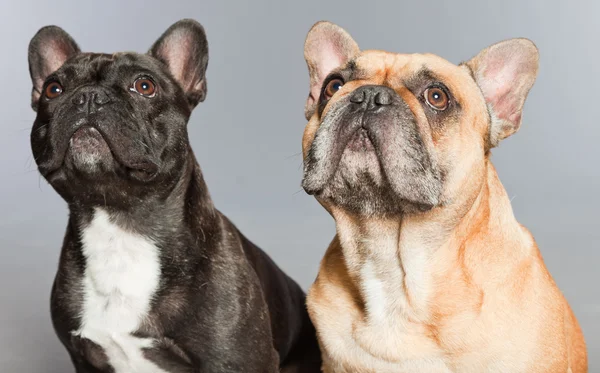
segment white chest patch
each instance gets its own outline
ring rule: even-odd
[[[136,331],[149,312],[151,301],[159,284],[160,274],[160,266],[158,249],[150,239],[124,230],[110,221],[108,214],[104,210],[96,209],[91,224],[83,230],[82,237],[83,253],[86,259],[86,269],[82,284],[84,293],[84,300],[81,323],[81,328],[73,333],[94,342],[103,348],[115,373],[168,373],[144,357],[143,349],[152,346],[153,340],[134,337],[131,333]]]

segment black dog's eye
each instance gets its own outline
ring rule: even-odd
[[[339,78],[335,78],[331,80],[330,80],[326,86],[324,91],[325,99],[328,100],[338,91],[341,89],[344,84],[343,80]]]
[[[45,95],[48,99],[52,99],[57,97],[61,94],[63,93],[63,87],[57,82],[51,82],[53,83],[48,84],[45,90]]]
[[[428,105],[432,108],[436,110],[441,111],[445,110],[448,106],[449,102],[449,98],[446,92],[441,88],[436,86],[432,86],[425,90],[424,97]]]
[[[132,88],[130,90],[134,90],[138,93],[146,97],[152,97],[155,95],[156,91],[156,86],[153,81],[148,78],[138,78],[134,83]]]

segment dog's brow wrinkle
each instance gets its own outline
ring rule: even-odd
[[[417,85],[423,81],[428,80],[426,81],[430,81],[439,80],[431,70],[429,70],[424,64],[420,69],[410,76],[406,78],[404,82],[406,86],[410,86]]]
[[[351,70],[353,72],[357,69],[357,65],[355,59],[351,60],[347,63],[347,69]]]

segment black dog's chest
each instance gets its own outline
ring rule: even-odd
[[[81,242],[85,265],[85,269],[76,288],[82,289],[81,306],[79,312],[80,321],[77,329],[68,331],[75,337],[74,346],[88,362],[98,369],[107,370],[109,366],[117,373],[131,373],[134,366],[136,371],[147,373],[160,373],[171,372],[158,367],[149,357],[175,344],[164,345],[158,318],[152,310],[162,278],[159,249],[149,238],[128,232],[113,224],[104,210],[96,209],[92,222],[81,232]],[[148,328],[150,319],[154,327]],[[66,291],[70,291],[74,288],[70,287]]]
[[[106,322],[104,327],[100,326],[101,322],[88,319],[87,324],[81,322],[77,328],[68,332],[68,338],[71,349],[75,352],[75,357],[82,366],[90,366],[102,373],[132,373],[136,372],[151,373],[176,373],[193,372],[192,363],[187,353],[172,338],[167,338],[164,334],[174,334],[173,330],[167,332],[163,323],[164,316],[172,316],[172,321],[181,320],[181,309],[172,308],[176,302],[171,294],[163,294],[155,304],[152,310],[145,316],[137,329],[132,332],[128,331],[132,324],[127,324],[127,317],[131,315],[126,312],[120,313],[118,305],[115,306],[116,299],[106,299],[106,308],[97,310],[106,312],[97,319]],[[170,305],[172,313],[165,315],[163,310]],[[75,313],[70,316],[75,318]],[[124,321],[120,324],[117,320]]]
[[[75,357],[82,365],[90,366],[102,372],[113,373],[140,371],[146,373],[184,373],[193,371],[190,359],[172,340],[165,338],[154,339],[151,347],[135,349],[149,339],[138,338],[131,336],[121,336],[114,339],[106,349],[88,339],[73,335],[71,339],[71,346],[77,353]],[[131,338],[129,344],[123,344],[123,339]]]

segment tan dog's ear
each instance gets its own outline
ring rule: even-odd
[[[338,26],[329,22],[322,21],[317,23],[312,27],[307,36],[304,47],[304,56],[307,63],[310,77],[310,91],[305,108],[305,115],[308,120],[314,112],[318,101],[322,85],[324,80],[330,72],[344,64],[359,53],[359,48],[357,44],[345,30]]]
[[[504,41],[493,45],[483,50],[466,64],[472,71],[476,81],[482,92],[492,117],[490,133],[490,146],[496,146],[503,139],[516,132],[520,126],[523,106],[527,96],[537,76],[539,56],[538,51],[534,43],[527,39],[519,38]]]

